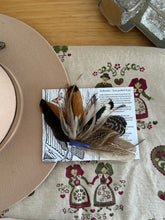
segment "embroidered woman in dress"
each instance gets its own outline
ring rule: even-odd
[[[100,179],[100,184],[96,187],[94,195],[94,206],[99,207],[101,208],[97,211],[99,211],[104,207],[105,207],[110,210],[112,209],[110,207],[115,204],[115,198],[114,193],[110,186],[111,182],[112,184],[112,179],[111,177],[113,173],[112,167],[109,163],[103,164],[105,163],[99,163],[96,168],[95,173],[98,175],[93,179],[92,184],[94,184],[97,179]]]
[[[72,188],[72,190],[70,194],[70,200],[69,198],[70,207],[73,208],[77,209],[77,211],[81,208],[85,209],[86,211],[85,207],[89,207],[91,206],[89,196],[87,190],[81,185],[80,180],[85,180],[83,181],[87,182],[85,183],[90,185],[86,178],[83,176],[84,172],[81,167],[80,165],[76,164],[73,166],[71,166],[71,165],[66,168],[66,177],[69,178],[69,184]]]
[[[153,100],[153,98],[149,96],[145,93],[145,91],[147,88],[146,80],[142,78],[138,79],[139,78],[134,78],[129,85],[130,87],[134,87],[135,106],[136,112],[136,119],[143,119],[148,117],[148,110],[146,105],[144,101],[141,97],[142,96],[148,99],[149,100]]]

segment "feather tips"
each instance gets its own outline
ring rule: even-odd
[[[41,100],[40,105],[46,121],[49,126],[51,127],[56,138],[60,140],[65,142],[76,141],[90,146],[90,149],[95,150],[105,151],[112,152],[131,152],[136,147],[129,142],[118,137],[124,133],[126,128],[126,122],[124,118],[120,116],[112,116],[112,111],[113,112],[119,108],[124,107],[124,105],[118,107],[114,109],[114,105],[112,100],[108,100],[108,102],[101,106],[94,94],[89,101],[84,110],[81,94],[78,87],[74,85],[68,88],[65,95],[65,108],[63,111],[61,108],[43,100]],[[121,145],[123,140],[123,146]]]

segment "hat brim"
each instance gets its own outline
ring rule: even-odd
[[[100,77],[103,78],[103,77],[109,79],[111,78],[103,75]]]
[[[42,151],[42,139],[41,114],[39,104],[41,97],[41,90],[44,88],[64,88],[68,83],[68,78],[62,65],[49,43],[38,33],[33,29],[27,25],[13,18],[4,15],[0,15],[0,21],[1,38],[0,40],[6,42],[6,48],[0,51],[0,64],[4,67],[8,74],[12,73],[16,80],[18,88],[16,89],[17,95],[17,111],[16,116],[9,132],[0,146],[0,171],[1,175],[0,188],[0,193],[1,197],[0,202],[0,210],[4,210],[30,194],[48,175],[54,167],[56,163],[43,163],[41,159]]]

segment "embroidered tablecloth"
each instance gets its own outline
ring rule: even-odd
[[[154,48],[132,47],[90,46],[55,46],[54,48],[62,62],[69,76],[71,83],[74,83],[79,75],[83,74],[81,78],[78,82],[78,87],[117,87],[130,86],[134,87],[134,92],[136,111],[137,127],[139,140],[146,139],[140,146],[140,160],[134,160],[127,163],[112,161],[60,162],[57,165],[49,176],[41,186],[30,196],[7,210],[1,212],[1,217],[8,219],[12,218],[34,220],[63,220],[67,219],[84,220],[88,219],[93,220],[104,220],[108,219],[127,220],[165,220],[165,136],[164,132],[165,116],[165,94],[164,90],[165,80],[165,50]]]

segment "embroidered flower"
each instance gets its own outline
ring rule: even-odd
[[[66,212],[66,208],[63,208],[62,212],[63,211],[65,214]]]
[[[105,196],[108,198],[106,199],[110,199],[111,196],[109,195]]]
[[[123,210],[124,206],[122,205],[120,205],[120,209]]]
[[[102,185],[102,189],[105,190],[106,188],[105,184],[103,187]]]
[[[120,180],[120,182],[124,184],[125,183],[127,182],[124,180]]]
[[[85,220],[85,217],[83,216],[82,215],[81,220]]]
[[[107,219],[107,217],[105,216],[103,216],[103,220]]]
[[[150,124],[148,124],[147,128],[150,129],[152,128],[152,125]]]
[[[64,59],[62,57],[61,61],[64,62]]]
[[[56,186],[56,187],[60,187],[60,186],[59,182]]]
[[[116,187],[115,185],[114,190],[117,191],[118,189],[117,185]]]
[[[77,196],[79,199],[81,197],[81,193],[78,193]]]
[[[98,195],[101,195],[101,191],[98,191]]]
[[[67,189],[66,188],[65,193],[69,193],[69,190]]]
[[[140,71],[143,72],[144,72],[145,68],[144,67],[140,67]]]
[[[92,76],[97,76],[99,74],[96,72],[91,73],[94,75]]]
[[[96,218],[94,217],[92,217],[91,220],[96,220]]]
[[[120,64],[115,64],[114,68],[117,70],[120,68]]]
[[[78,180],[75,180],[74,182],[76,186],[80,184],[80,180],[76,179]]]

